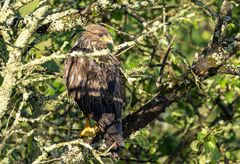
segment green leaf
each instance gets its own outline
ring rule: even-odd
[[[150,154],[154,154],[156,151],[157,150],[155,146],[152,146],[149,151]]]
[[[198,152],[199,150],[199,144],[202,143],[202,142],[198,140],[194,140],[191,144],[190,146],[192,150]]]
[[[215,143],[211,141],[210,141],[206,143],[205,146],[207,152],[210,153],[211,162],[216,162],[220,160],[221,155]]]
[[[197,135],[197,139],[199,140],[203,140],[208,134],[208,130],[204,128],[202,128],[201,133],[200,131]]]

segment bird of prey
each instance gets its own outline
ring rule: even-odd
[[[86,136],[90,134],[94,135],[98,129],[102,132],[107,148],[110,148],[112,153],[113,157],[118,156],[119,148],[124,146],[122,134],[122,123],[121,119],[123,95],[122,92],[122,82],[118,65],[120,64],[117,59],[109,54],[110,55],[101,55],[96,60],[87,55],[97,50],[107,49],[109,45],[113,43],[112,37],[111,36],[107,29],[99,25],[91,24],[84,27],[84,31],[83,31],[73,47],[70,51],[84,52],[87,56],[69,57],[64,61],[64,76],[68,93],[76,102],[87,118],[85,129],[81,132],[81,136]],[[95,119],[96,123],[95,127],[90,127],[89,118]]]

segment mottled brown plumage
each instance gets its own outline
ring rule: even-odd
[[[73,97],[85,115],[92,117],[97,123],[103,134],[107,147],[113,146],[111,150],[114,156],[117,155],[119,147],[123,146],[122,129],[121,117],[122,109],[122,84],[120,75],[118,67],[118,61],[113,57],[109,55],[101,56],[97,60],[87,57],[87,52],[85,57],[68,57],[65,61],[64,77],[66,82],[66,86],[70,96]],[[107,30],[103,27],[98,25],[91,24],[83,28],[86,30],[82,32],[79,38],[74,46],[71,51],[75,51],[92,52],[95,50],[100,50],[108,48],[109,41],[113,41],[111,37]]]

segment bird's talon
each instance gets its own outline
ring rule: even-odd
[[[93,126],[95,127],[90,128],[92,127],[87,127],[82,130],[80,134],[81,139],[82,138],[87,137],[95,137],[96,135],[100,130],[97,126]]]

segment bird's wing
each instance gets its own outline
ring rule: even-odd
[[[66,82],[66,86],[68,90],[70,96],[71,96],[76,100],[78,99],[87,92],[86,84],[87,84],[88,79],[87,74],[89,71],[89,66],[88,68],[89,63],[88,59],[85,57],[69,57],[65,60],[64,65],[64,78]]]
[[[122,100],[122,95],[123,97],[122,90],[122,82],[119,69],[118,62],[117,60],[114,60],[108,56],[102,56],[100,57],[102,74],[100,77],[103,79],[101,79],[103,87],[107,89],[105,90],[104,94],[104,97],[106,97],[106,101],[110,104],[113,104],[114,106],[114,111],[118,118],[121,118]]]
[[[113,60],[107,56],[105,56],[99,59],[103,62],[101,66],[103,74],[102,79],[107,87],[107,88],[104,94],[105,94],[104,104],[108,104],[105,106],[107,106],[106,111],[104,111],[99,119],[98,123],[104,130],[105,131],[104,136],[106,143],[107,147],[113,146],[112,150],[114,150],[118,151],[119,147],[121,147],[125,144],[123,143],[122,130],[122,124],[121,119],[123,99],[122,96],[123,96],[122,91],[122,82],[118,65],[118,61]]]
[[[100,117],[100,115],[108,110],[109,106],[107,105],[110,101],[109,96],[107,89],[106,75],[98,63],[97,64],[94,60],[87,58],[89,57],[70,57],[65,60],[64,66],[65,64],[64,71],[64,77],[66,82],[66,86],[68,90],[69,95],[75,99],[79,106],[83,111],[85,113],[89,114],[93,113],[97,117],[95,118]]]

